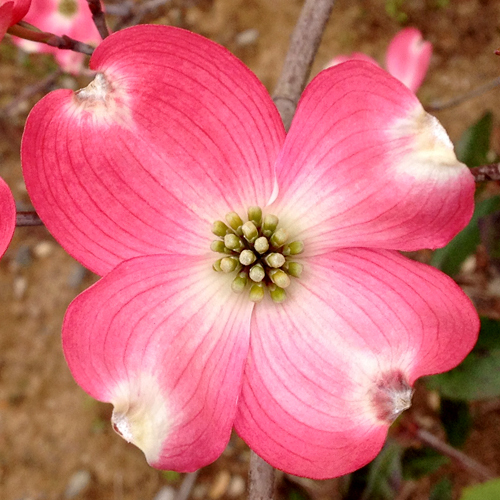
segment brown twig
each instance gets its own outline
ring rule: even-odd
[[[32,211],[28,212],[24,211],[22,212],[17,212],[16,217],[16,227],[29,226],[38,226],[43,225],[43,223],[36,212]]]
[[[500,181],[500,163],[494,163],[492,164],[484,165],[472,168],[470,170],[473,175],[476,182],[493,181]]]
[[[167,4],[172,2],[172,0],[150,0],[145,2],[141,5],[137,5],[131,2],[126,3],[121,11],[118,9],[110,9],[111,5],[107,8],[109,13],[116,12],[115,14],[122,18],[121,19],[114,28],[117,31],[125,27],[140,24],[147,15],[159,8]]]
[[[461,103],[478,96],[499,86],[500,84],[500,76],[490,81],[477,87],[461,95],[451,99],[447,101],[437,101],[433,102],[426,106],[427,111],[438,111],[459,105]]]
[[[70,50],[88,55],[92,54],[95,49],[91,46],[73,39],[65,35],[60,37],[51,33],[43,32],[39,31],[33,26],[22,21],[6,30],[10,34],[25,39],[45,44],[64,50]]]
[[[484,480],[494,479],[495,475],[489,469],[467,455],[442,441],[431,433],[423,429],[418,429],[416,432],[416,437],[423,443],[429,446],[442,454],[451,458],[460,464],[464,468],[468,470]]]
[[[132,12],[134,8],[134,3],[130,0],[124,0],[118,4],[112,4],[106,5],[106,13],[109,15],[122,18],[129,16]]]
[[[110,34],[100,0],[87,0],[90,11],[92,15],[93,21],[102,39],[105,39]]]
[[[329,18],[334,4],[334,0],[306,0],[291,38],[289,47],[281,75],[276,86],[273,99],[278,109],[286,130],[289,129],[299,99],[308,79],[313,61],[320,43],[324,29]],[[272,500],[274,496],[275,469],[252,451],[250,459],[249,482],[249,500]]]
[[[321,40],[324,29],[333,8],[334,0],[312,0],[305,2],[296,26],[292,34],[289,49],[285,59],[284,66],[273,95],[273,99],[280,112],[286,130],[289,129],[300,95],[304,89],[309,76],[312,64]]]
[[[0,109],[0,118],[12,116],[20,105],[32,97],[40,92],[46,92],[49,87],[51,87],[62,73],[62,69],[58,69],[40,81],[33,85],[25,87],[17,97],[7,104],[4,108]]]
[[[275,473],[274,469],[261,458],[252,451],[251,450],[249,477],[249,494],[248,496],[249,500],[272,500],[274,497],[274,491]]]
[[[190,496],[192,490],[196,482],[199,470],[191,473],[186,474],[178,491],[174,499],[175,500],[187,500]]]

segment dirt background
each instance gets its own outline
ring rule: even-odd
[[[159,472],[148,467],[140,451],[127,444],[112,431],[109,421],[112,407],[94,401],[80,390],[69,374],[61,351],[60,330],[64,312],[70,301],[96,279],[65,253],[43,227],[27,228],[17,229],[12,243],[0,265],[0,499],[13,500],[86,499],[123,500],[142,499],[168,500],[183,480],[183,475]],[[419,95],[424,104],[455,97],[499,76],[500,58],[493,53],[500,45],[500,2],[493,0],[415,0],[404,2],[401,10],[408,16],[404,24],[387,15],[383,0],[337,0],[313,69],[314,75],[336,54],[362,51],[382,62],[389,41],[403,24],[418,27],[435,47],[430,69]],[[289,38],[303,2],[299,0],[192,0],[188,2],[167,2],[144,20],[179,25],[204,35],[226,46],[252,69],[271,91],[274,87],[287,50]],[[49,56],[25,55],[12,45],[7,37],[0,46],[0,174],[12,188],[20,209],[30,208],[20,169],[19,150],[24,121],[31,106],[50,88],[65,86],[79,88],[89,82],[87,77],[60,76],[44,89],[34,93],[34,87],[56,69]],[[192,499],[244,498],[249,450],[235,435],[221,459],[201,471],[191,492]],[[500,474],[500,401],[490,401],[473,407],[474,429],[465,447],[465,452]],[[454,140],[487,109],[493,111],[498,125],[500,102],[500,91],[495,89],[458,106],[436,113]],[[430,486],[439,479],[439,474],[406,485],[399,498],[428,499]],[[301,482],[313,498],[337,498],[338,481],[310,482]],[[432,428],[435,401],[420,387],[418,404],[412,411]],[[474,475],[452,466],[445,470],[452,475],[456,498],[464,485],[479,482]],[[289,479],[279,476],[279,482],[282,487]],[[22,92],[34,94],[20,99]]]

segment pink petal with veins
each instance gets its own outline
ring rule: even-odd
[[[414,92],[418,90],[424,79],[428,69],[432,53],[432,43],[423,40],[421,32],[414,28],[407,28],[400,31],[392,40],[388,48],[386,55],[386,67],[389,72],[403,83]]]
[[[342,247],[364,247],[411,250],[444,246],[468,223],[473,212],[475,183],[468,169],[456,159],[451,142],[439,122],[425,112],[413,93],[393,77],[374,65],[361,61],[349,61],[320,73],[305,90],[277,165],[279,195],[272,209],[295,235],[307,242],[307,253],[311,255]]]
[[[10,190],[6,183],[0,177],[0,257],[2,257],[11,241],[14,232],[16,221],[16,209],[14,199]]]
[[[37,104],[28,118],[22,148],[23,169],[28,190],[33,203],[47,227],[69,253],[98,274],[106,273],[123,260],[140,255],[164,253],[204,254],[210,247],[212,222],[230,211],[245,211],[249,205],[265,205],[274,190],[274,163],[284,140],[284,130],[277,111],[265,88],[250,71],[224,48],[206,39],[180,29],[163,26],[136,26],[111,35],[95,50],[90,67],[99,73],[92,84],[75,94],[67,89],[51,93]]]
[[[231,276],[213,273],[211,262],[203,258],[170,255],[141,257],[122,263],[104,278],[73,301],[68,310],[63,324],[63,347],[68,364],[77,383],[94,398],[114,404],[113,422],[115,429],[126,439],[141,448],[150,464],[154,467],[185,472],[192,471],[213,461],[221,454],[229,440],[239,394],[244,363],[248,350],[250,315],[253,305],[246,298],[231,291]]]
[[[409,260],[395,252],[358,249],[345,249],[307,260],[303,277],[292,284],[286,301],[279,308],[270,302],[258,304],[252,316],[250,349],[235,425],[236,430],[255,452],[272,465],[289,473],[320,479],[346,474],[370,462],[381,449],[390,423],[410,402],[412,385],[417,377],[451,369],[463,359],[475,343],[479,327],[477,315],[471,302],[451,279],[433,268]]]
[[[357,52],[353,52],[350,56],[344,55],[340,55],[333,58],[325,67],[325,69],[332,67],[347,61],[354,60],[362,60],[374,64],[378,66],[378,64],[374,59],[367,55],[363,53]]]

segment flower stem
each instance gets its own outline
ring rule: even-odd
[[[70,50],[90,55],[94,52],[94,48],[91,46],[73,39],[65,35],[60,37],[51,33],[39,31],[33,26],[22,21],[6,30],[10,34],[24,39],[46,44],[63,50]]]
[[[251,450],[249,477],[249,500],[273,500],[274,496],[274,486],[275,472],[274,468],[252,451]]]
[[[335,0],[306,0],[291,38],[289,49],[285,59],[284,66],[273,95],[273,99],[279,111],[286,130],[289,129],[300,95],[304,89],[309,76],[312,64],[321,40],[325,26],[330,16]]]

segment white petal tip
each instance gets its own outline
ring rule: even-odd
[[[116,396],[112,401],[114,408],[111,421],[114,429],[119,435],[142,450],[150,464],[158,461],[164,444],[172,427],[172,420],[165,399],[162,394],[161,389],[155,379],[141,375],[139,380],[121,384],[115,392]]]
[[[457,158],[450,138],[438,119],[424,111],[419,104],[416,109],[400,120],[393,124],[391,138],[396,140],[406,138],[406,144],[409,149],[404,159],[398,163],[398,170],[404,171],[418,178],[426,178],[430,175],[434,175],[436,167],[440,169],[441,180],[445,181],[450,177],[455,176],[458,171],[466,168]]]

